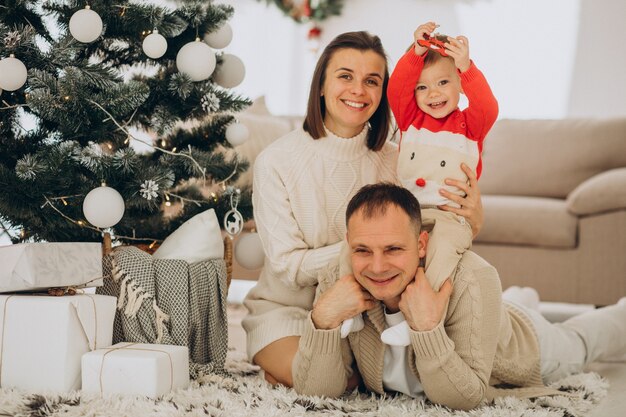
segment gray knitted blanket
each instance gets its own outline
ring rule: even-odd
[[[222,258],[190,264],[182,260],[156,259],[135,247],[118,247],[103,260],[104,285],[98,289],[96,293],[118,297],[118,302],[114,324],[113,343],[128,342],[167,344],[188,346],[190,358],[190,376],[194,379],[209,373],[223,373],[227,350],[227,301],[226,265]]]

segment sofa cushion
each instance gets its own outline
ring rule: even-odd
[[[483,227],[475,240],[475,242],[514,245],[525,245],[543,247],[574,248],[577,243],[577,217],[568,212],[565,200],[545,198],[512,196],[505,196],[483,195],[484,219]]]
[[[543,197],[564,198],[582,182],[595,175],[613,168],[626,167],[626,118],[601,120],[585,119],[541,120],[498,120],[485,140],[483,154],[483,168],[480,184],[482,194],[533,196]]]
[[[579,215],[587,215],[616,210],[626,210],[626,168],[620,168],[607,171],[593,177],[584,182],[571,193],[567,199],[567,205],[568,209],[572,214]]]

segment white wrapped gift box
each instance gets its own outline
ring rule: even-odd
[[[140,395],[156,398],[169,392],[174,389],[185,388],[189,385],[189,371],[188,348],[184,346],[134,343],[122,342],[105,349],[101,349],[84,354],[82,358],[82,390],[86,393]]]
[[[100,243],[82,243],[65,242],[61,243],[29,243],[4,246],[0,247],[0,292],[26,291],[46,289],[52,287],[83,286],[90,287],[102,285],[102,248]]]
[[[111,345],[116,303],[116,297],[88,294],[71,296],[55,297],[44,295],[0,295],[0,387],[13,387],[31,392],[52,391],[67,391],[81,389],[81,358],[84,353]]]

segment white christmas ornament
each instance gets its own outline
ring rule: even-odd
[[[237,56],[230,54],[224,54],[222,58],[223,60],[220,66],[218,66],[213,77],[214,82],[225,88],[231,88],[235,87],[241,83],[245,76],[245,67],[243,61]]]
[[[90,191],[86,196],[83,203],[83,212],[87,221],[93,225],[100,228],[106,228],[111,227],[118,223],[123,216],[125,208],[124,200],[117,190],[106,186],[101,186]]]
[[[236,122],[229,125],[226,130],[225,135],[226,139],[232,146],[236,146],[240,145],[244,143],[248,140],[249,136],[249,131],[247,127],[243,124],[239,122]]]
[[[83,43],[89,43],[94,41],[102,34],[103,24],[102,20],[99,15],[88,6],[74,13],[70,19],[69,26],[70,32],[75,39]]]
[[[156,59],[162,57],[165,53],[167,49],[167,40],[155,30],[144,39],[142,46],[144,52],[149,58]]]
[[[13,54],[12,54],[7,58],[0,60],[0,88],[9,91],[14,91],[20,88],[25,84],[27,77],[27,68],[19,59],[15,58]]]
[[[240,237],[235,247],[234,254],[237,261],[240,265],[247,269],[252,270],[258,269],[262,267],[264,263],[265,256],[260,238],[259,237],[258,233],[247,233]]]
[[[208,45],[198,39],[196,41],[188,43],[181,48],[178,53],[176,59],[176,65],[179,71],[188,75],[194,81],[200,81],[208,79],[214,71],[216,63],[216,58],[214,53]]]
[[[207,44],[216,49],[222,49],[229,45],[232,39],[233,35],[232,28],[228,23],[224,23],[217,31],[205,34],[203,39]]]

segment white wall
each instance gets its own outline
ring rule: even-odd
[[[432,19],[441,24],[440,31],[452,35],[464,34],[469,38],[471,56],[486,75],[500,103],[500,118],[626,117],[626,78],[622,75],[626,66],[626,47],[622,44],[626,36],[626,2],[618,0],[433,0],[346,0],[342,15],[323,22],[322,47],[338,34],[349,30],[367,30],[380,36],[387,50],[392,67],[412,39],[412,32],[418,24]],[[236,90],[253,98],[265,94],[269,109],[278,114],[302,114],[305,110],[309,84],[316,57],[310,50],[306,35],[308,27],[294,23],[275,7],[256,0],[216,0],[235,6],[235,15],[231,22],[234,32],[233,42],[225,49],[243,58],[247,68],[246,80]]]

